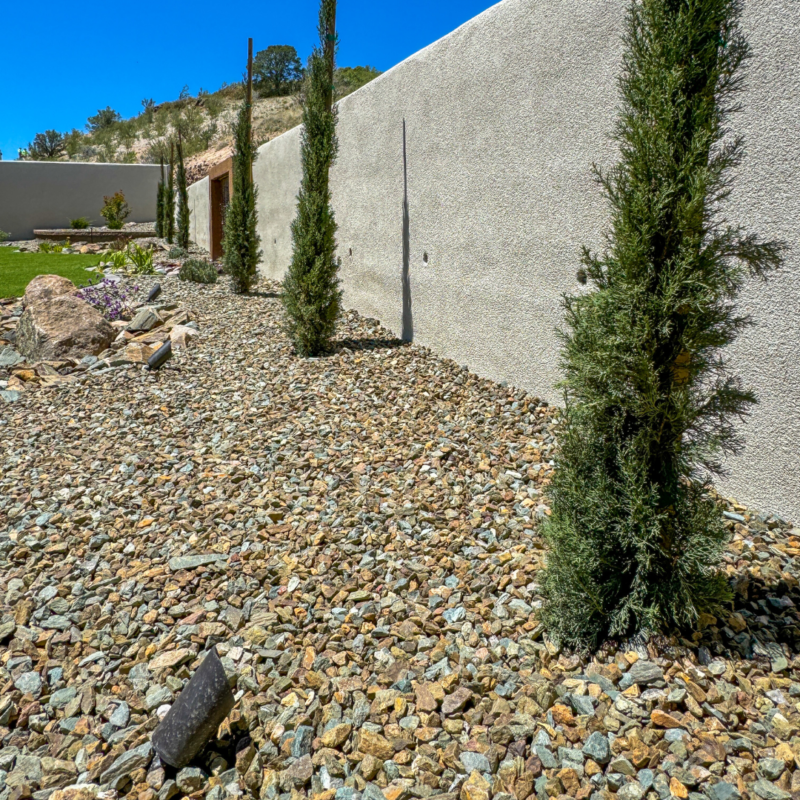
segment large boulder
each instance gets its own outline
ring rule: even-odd
[[[87,355],[97,355],[110,345],[117,333],[97,309],[74,295],[62,295],[27,307],[18,322],[15,345],[18,351],[30,361],[55,360],[66,358],[81,358]]]
[[[38,275],[27,285],[23,299],[23,305],[27,308],[56,297],[73,294],[77,289],[74,283],[68,279],[57,275]]]

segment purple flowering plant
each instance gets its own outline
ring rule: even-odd
[[[133,313],[136,295],[139,290],[139,285],[125,286],[118,282],[108,279],[104,279],[98,283],[83,287],[77,292],[77,296],[98,309],[107,320],[112,321],[131,317]]]

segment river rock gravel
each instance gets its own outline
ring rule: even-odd
[[[544,636],[535,616],[544,550],[536,528],[549,511],[546,499],[558,431],[557,411],[524,392],[483,379],[417,345],[402,344],[374,321],[345,313],[333,354],[319,359],[296,358],[282,330],[278,286],[266,284],[253,297],[232,296],[227,280],[202,287],[162,276],[163,300],[188,310],[200,331],[157,373],[129,363],[88,372],[71,381],[24,393],[0,410],[0,800],[190,797],[341,800],[526,800],[530,798],[800,800],[799,539],[789,523],[727,503],[720,506],[732,535],[725,563],[737,600],[723,618],[706,617],[691,637],[612,643],[590,658],[562,652]],[[215,738],[190,766],[178,771],[160,763],[150,741],[153,731],[211,646],[217,647],[238,702]]]

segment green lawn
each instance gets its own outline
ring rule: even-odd
[[[85,268],[97,265],[101,260],[101,255],[60,254],[22,253],[7,247],[0,247],[0,298],[23,295],[27,285],[35,276],[43,274],[55,274],[70,279],[78,286],[84,284],[97,282],[102,276],[98,273],[87,272]]]

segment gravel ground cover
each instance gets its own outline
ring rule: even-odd
[[[298,360],[281,330],[280,304],[271,285],[252,297],[233,297],[226,282],[198,287],[160,277],[165,297],[191,309],[202,334],[158,373],[126,365],[27,393],[0,412],[0,800],[88,798],[259,797],[268,800],[409,800],[521,800],[556,797],[634,800],[680,798],[794,800],[800,798],[800,712],[797,537],[789,523],[730,504],[721,507],[733,536],[725,564],[737,596],[725,618],[705,618],[690,638],[618,642],[591,657],[564,653],[544,636],[536,621],[538,571],[545,558],[536,525],[549,512],[546,496],[556,442],[557,414],[538,399],[478,377],[416,345],[403,345],[372,321],[347,313],[332,356]],[[149,744],[152,732],[209,647],[217,645],[238,703],[209,748],[180,772],[161,764]]]

